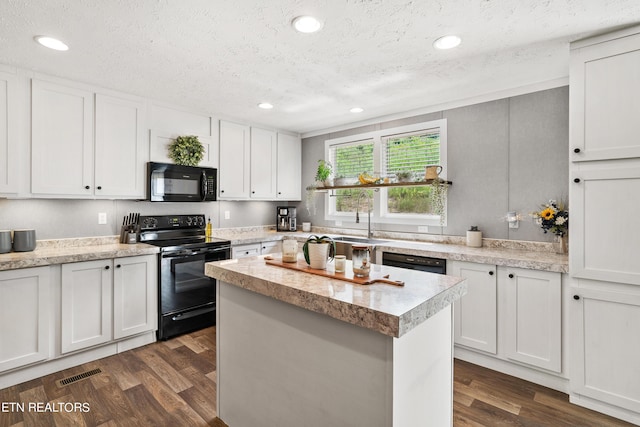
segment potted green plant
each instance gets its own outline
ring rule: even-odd
[[[203,145],[199,140],[197,136],[190,135],[186,136],[179,136],[169,145],[168,150],[169,151],[168,155],[177,165],[193,166],[197,166],[203,158],[205,150]]]
[[[325,186],[331,186],[331,183],[329,179],[331,175],[332,171],[332,164],[329,162],[322,159],[318,161],[318,165],[315,180]]]
[[[336,247],[334,240],[330,237],[325,235],[322,236],[312,235],[311,234],[303,245],[303,252],[305,260],[310,267],[314,269],[326,269],[327,260],[331,260],[335,257]]]
[[[413,173],[408,171],[400,171],[396,173],[396,178],[398,182],[411,182],[413,178]]]

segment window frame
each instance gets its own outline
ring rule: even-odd
[[[374,171],[382,171],[382,139],[409,133],[417,133],[428,130],[438,128],[440,139],[440,164],[443,168],[440,178],[447,180],[447,118],[431,121],[361,133],[343,137],[325,140],[324,155],[325,160],[330,161],[330,150],[332,146],[342,144],[350,144],[372,140],[374,144],[373,156],[374,164]],[[381,203],[387,200],[387,188],[380,188],[373,192],[373,204],[371,212],[371,223],[407,225],[447,226],[447,214],[442,224],[438,215],[431,215],[392,213],[387,212],[387,203]],[[335,212],[335,197],[330,196],[334,190],[330,190],[325,196],[324,220],[355,222],[355,214]],[[367,205],[363,203],[360,210],[361,214],[361,223],[363,222],[362,213],[366,214]]]

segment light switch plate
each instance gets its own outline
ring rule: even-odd
[[[230,219],[230,211],[224,211],[224,219],[226,220]]]
[[[99,213],[98,214],[98,224],[101,225],[107,224],[107,213],[105,212],[101,212]]]

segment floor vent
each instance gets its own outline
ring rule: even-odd
[[[63,387],[85,379],[103,372],[98,368],[88,371],[69,377],[56,381],[58,387]]]

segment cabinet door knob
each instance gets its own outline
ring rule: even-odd
[[[494,271],[489,271],[488,275],[489,274],[490,275],[494,275]]]
[[[580,178],[576,178],[572,181],[574,181],[574,183],[580,183]]]
[[[575,300],[579,300],[580,298],[580,296],[578,295],[574,295],[573,298]]]
[[[90,190],[90,186],[86,185],[84,188],[88,190],[89,188]]]
[[[221,193],[224,193],[224,190],[220,190]]]
[[[510,273],[508,276],[510,278],[514,278],[514,275]]]
[[[119,264],[115,266],[117,267],[115,268],[121,268],[121,265]]]
[[[105,270],[109,270],[110,268],[110,266],[105,266]]]
[[[576,154],[581,152],[581,149],[580,148],[576,148],[572,151],[574,151],[575,154],[576,152]]]
[[[100,190],[103,188],[100,186],[98,186],[97,189]]]

